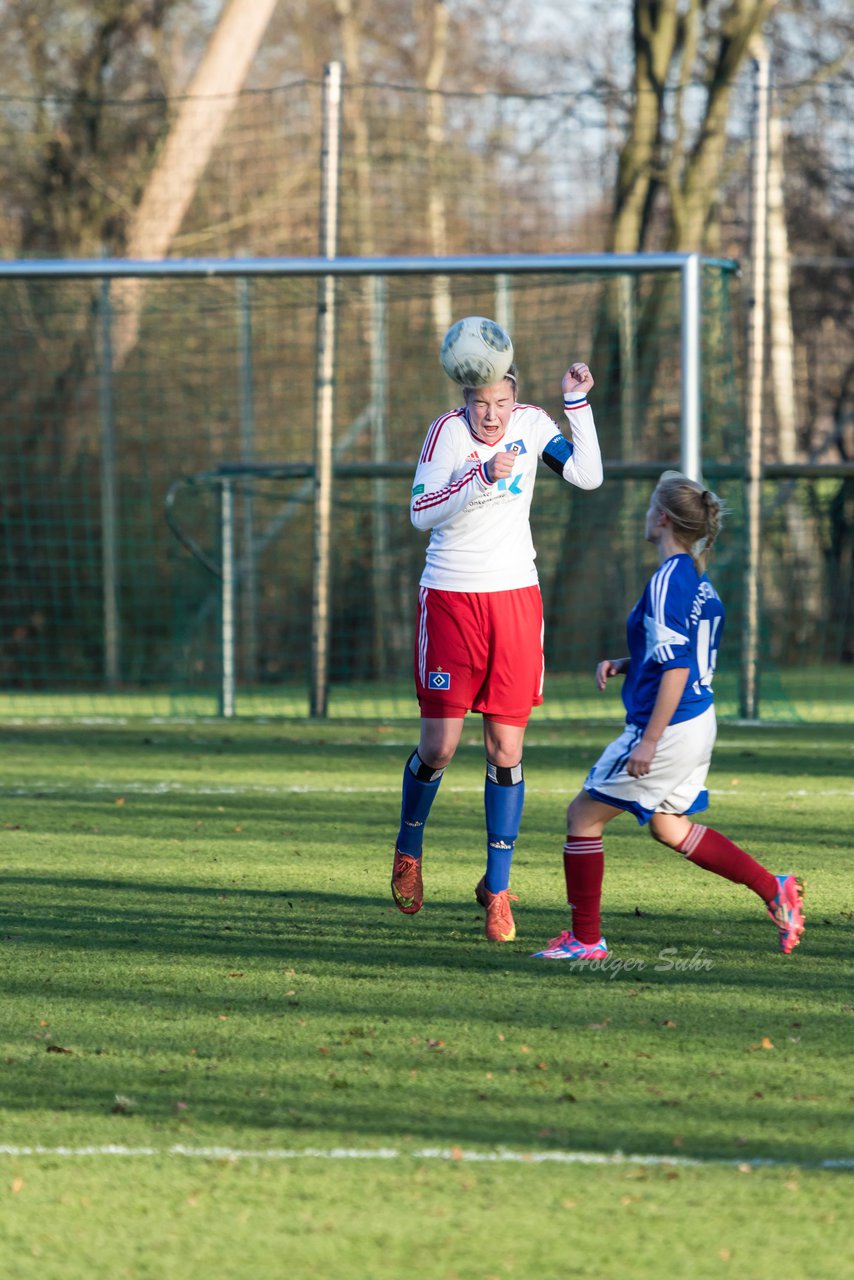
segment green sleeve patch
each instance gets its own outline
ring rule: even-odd
[[[423,493],[425,490],[425,484],[415,486],[412,490],[411,496],[416,496]]]

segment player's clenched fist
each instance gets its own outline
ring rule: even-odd
[[[562,381],[562,388],[564,396],[577,396],[581,394],[587,394],[594,385],[594,380],[587,365],[582,362],[574,362],[565,374]]]
[[[512,471],[516,456],[512,450],[503,450],[491,457],[486,464],[485,469],[490,482],[508,478]]]

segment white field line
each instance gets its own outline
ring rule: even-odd
[[[93,1157],[148,1158],[177,1157],[195,1159],[235,1161],[245,1159],[283,1162],[311,1159],[340,1161],[357,1160],[433,1160],[449,1162],[504,1164],[572,1164],[602,1166],[636,1165],[658,1167],[727,1167],[743,1171],[762,1168],[809,1169],[829,1171],[854,1169],[854,1157],[806,1162],[757,1157],[745,1157],[734,1159],[628,1154],[622,1152],[602,1153],[575,1151],[513,1151],[509,1150],[475,1151],[455,1147],[402,1150],[395,1148],[367,1148],[243,1149],[224,1146],[192,1147],[178,1144],[163,1148],[151,1147],[131,1147],[111,1144],[96,1146],[56,1146],[0,1144],[0,1156],[17,1157]]]
[[[97,780],[81,785],[77,783],[35,782],[30,779],[25,783],[10,783],[0,787],[0,794],[27,797],[58,795],[72,795],[76,798],[103,792],[113,795],[157,796],[171,793],[184,795],[213,796],[320,794],[361,794],[400,795],[400,783],[374,786],[308,785],[299,784],[285,785],[250,783],[236,785],[164,782],[150,783],[131,781],[120,782]],[[480,783],[466,786],[445,785],[443,791],[465,794],[482,794],[484,785]],[[540,789],[541,794],[567,794],[565,788],[549,790]]]
[[[165,782],[148,783],[132,780],[93,780],[82,785],[76,782],[35,781],[30,778],[25,782],[9,782],[0,787],[0,794],[22,797],[69,795],[81,798],[88,794],[104,792],[115,795],[156,796],[170,794],[209,796],[330,794],[330,786],[301,784],[283,785],[252,783],[224,784]],[[399,795],[400,784],[395,782],[387,785],[362,786],[334,786],[335,794],[356,794]],[[785,793],[782,798],[824,798],[840,796],[854,797],[854,789],[841,788],[826,790],[797,790]],[[481,794],[483,785],[479,783],[461,787],[446,782],[442,791],[458,794]],[[537,792],[542,795],[566,795],[566,788],[540,788]],[[732,788],[718,789],[709,788],[709,795],[719,796],[735,794]]]

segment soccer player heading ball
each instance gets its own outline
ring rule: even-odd
[[[721,526],[724,511],[719,497],[678,472],[667,471],[653,492],[646,517],[645,538],[657,547],[660,563],[626,621],[629,656],[601,660],[596,669],[596,685],[603,691],[609,679],[622,674],[626,720],[625,732],[604,750],[568,809],[564,863],[567,897],[572,910],[571,926],[534,955],[547,959],[589,961],[608,955],[605,939],[601,936],[600,905],[604,866],[602,834],[607,823],[627,810],[661,843],[683,854],[687,861],[752,890],[761,898],[778,930],[780,950],[787,954],[797,945],[804,928],[801,885],[794,875],[773,875],[727,837],[691,819],[709,803],[705,784],[716,734],[712,681],[724,620],[724,607],[705,572],[705,562]]]
[[[572,437],[565,436],[544,409],[518,402],[515,365],[495,385],[463,388],[463,405],[438,417],[428,429],[414,478],[409,511],[415,528],[431,531],[417,605],[415,649],[415,681],[421,716],[420,738],[404,769],[400,828],[395,847],[391,886],[395,903],[406,915],[419,912],[423,901],[421,861],[424,828],[444,772],[456,752],[468,710],[482,713],[485,751],[486,870],[474,893],[486,913],[486,937],[504,943],[516,937],[509,897],[510,868],[524,803],[522,755],[525,729],[533,706],[543,702],[543,615],[529,515],[539,459],[564,480],[583,489],[597,489],[603,478],[599,444],[587,395],[594,382],[586,363],[573,363],[562,378],[564,409]]]

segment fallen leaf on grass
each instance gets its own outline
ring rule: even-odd
[[[48,1044],[45,1050],[49,1053],[69,1055],[73,1055],[73,1050],[56,1044]]]
[[[667,1019],[662,1022],[662,1026],[666,1028],[671,1029],[675,1028],[677,1024],[673,1019]]]
[[[13,1180],[11,1187],[12,1194],[17,1194],[24,1188],[25,1184],[24,1179],[18,1177]]]
[[[426,1046],[428,1049],[435,1050],[444,1048],[445,1044],[444,1040],[438,1039],[432,1039],[428,1038],[426,1041]]]

